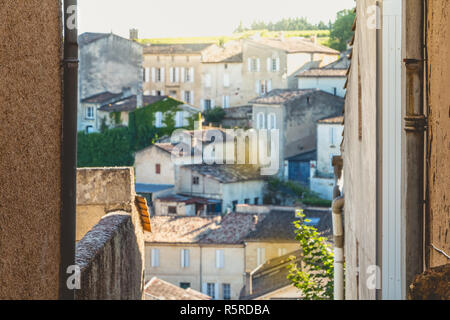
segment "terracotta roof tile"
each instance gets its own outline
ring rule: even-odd
[[[210,300],[211,298],[201,293],[191,289],[186,290],[169,283],[158,278],[154,277],[149,281],[145,287],[145,300]]]
[[[287,38],[283,40],[280,39],[262,38],[258,40],[250,40],[257,43],[279,49],[281,49],[289,53],[299,53],[303,52],[308,53],[321,53],[334,54],[338,55],[340,51],[337,51],[328,47],[318,44],[306,39],[291,38]]]
[[[210,43],[187,43],[185,44],[151,44],[145,47],[144,48],[144,54],[200,54],[206,49],[216,44]]]

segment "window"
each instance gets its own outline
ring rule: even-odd
[[[168,214],[171,215],[176,215],[177,213],[177,207],[173,206],[169,206],[168,209]]]
[[[156,90],[156,96],[162,96],[162,91],[158,90],[157,92]]]
[[[228,64],[225,64],[224,67],[226,69],[228,69]]]
[[[287,249],[285,248],[278,248],[278,255],[279,257],[283,256],[287,254]]]
[[[265,248],[257,248],[257,265],[259,266],[265,263],[266,259],[265,261]]]
[[[191,287],[191,283],[183,282],[180,283],[180,288],[185,289],[185,290],[190,288]]]
[[[189,249],[182,249],[181,252],[181,267],[184,268],[188,268],[190,263],[190,253]]]
[[[193,177],[192,184],[195,185],[199,185],[199,177]]]
[[[86,133],[89,134],[94,132],[93,126],[86,126]]]
[[[207,290],[206,294],[212,298],[214,301],[216,298],[215,292],[216,284],[214,283],[208,283],[207,286]]]
[[[157,175],[161,174],[161,166],[160,164],[156,164],[155,167],[155,172]]]
[[[246,204],[250,204],[250,199],[245,199],[244,202]]]
[[[153,82],[163,82],[164,80],[164,68],[152,68],[152,76]]]
[[[257,119],[256,128],[259,129],[265,129],[265,114],[262,112],[261,112],[257,114]]]
[[[156,128],[161,128],[162,126],[162,116],[163,116],[162,112],[156,112],[155,117],[155,124]]]
[[[191,98],[192,100],[191,91],[185,91],[184,94],[184,101],[188,103],[192,103]]]
[[[212,109],[212,101],[209,99],[205,100],[204,101],[204,110],[208,110]]]
[[[179,128],[183,126],[183,113],[182,111],[178,111],[177,113],[176,111],[175,123],[176,121],[175,125],[178,129]]]
[[[257,93],[263,95],[264,95],[270,92],[272,88],[271,87],[271,80],[262,80],[257,82]]]
[[[172,97],[177,97],[177,91],[169,91],[169,95]]]
[[[257,205],[259,204],[259,198],[257,197],[255,198],[254,199],[254,204]]]
[[[219,269],[223,269],[224,267],[224,250],[216,250],[216,268]]]
[[[276,123],[277,119],[275,114],[274,113],[270,113],[272,114],[269,114],[268,119],[268,128],[269,130],[276,129]]]
[[[233,212],[235,212],[236,211],[238,203],[238,201],[234,201],[232,202]]]
[[[94,119],[94,107],[90,106],[92,107],[87,107],[86,110],[86,118],[89,119]]]
[[[228,96],[223,96],[223,108],[229,108],[230,106],[230,97]]]
[[[248,62],[248,66],[249,72],[259,72],[260,70],[260,59],[258,58],[249,58]]]
[[[338,95],[337,94],[337,88],[335,87],[333,87],[334,96]]]
[[[160,250],[158,249],[151,249],[151,267],[155,267],[155,268],[160,266]]]
[[[226,283],[222,284],[222,292],[223,300],[230,300],[231,298],[231,288],[230,284],[224,284]]]
[[[230,75],[228,74],[224,74],[224,79],[223,81],[224,87],[229,87],[230,85]]]
[[[183,81],[186,82],[194,82],[194,68],[192,67],[188,68],[183,68]]]
[[[175,68],[171,67],[169,70],[170,74],[170,81],[171,83],[175,83],[179,82],[179,68]]]
[[[268,58],[267,61],[267,71],[270,72],[275,72],[280,71],[280,59],[278,58]]]

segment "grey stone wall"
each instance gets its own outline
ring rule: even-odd
[[[125,212],[117,212],[105,217],[90,231],[86,235],[77,245],[76,250],[76,263],[81,269],[81,288],[75,292],[76,300],[141,300],[143,289],[143,266],[144,258],[141,254],[133,223],[130,215]]]

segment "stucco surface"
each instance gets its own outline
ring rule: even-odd
[[[450,197],[448,193],[450,189],[450,143],[449,139],[450,131],[450,92],[447,87],[450,82],[450,63],[448,59],[450,48],[450,36],[449,32],[450,14],[450,5],[449,1],[431,0],[429,4],[429,16],[428,21],[429,29],[428,38],[429,74],[429,172],[430,230],[430,236],[431,244],[450,254]],[[447,258],[433,249],[429,248],[430,252],[430,267],[442,265],[449,262]]]
[[[25,1],[1,0],[0,5],[0,184],[0,299],[58,299],[60,247],[60,166],[61,122],[62,99],[61,94],[62,80],[61,67],[62,25],[60,17],[61,2],[52,0],[29,0]]]

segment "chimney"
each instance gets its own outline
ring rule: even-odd
[[[134,29],[130,29],[130,40],[133,40],[134,41],[138,39],[138,29],[132,28]]]

